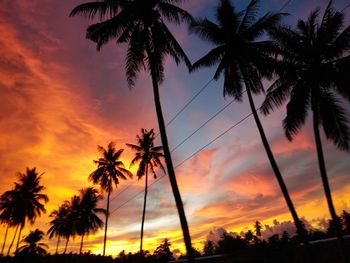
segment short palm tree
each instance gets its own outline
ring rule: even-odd
[[[333,204],[324,158],[319,127],[322,126],[327,139],[331,140],[340,150],[350,151],[350,137],[349,118],[340,98],[350,101],[350,92],[349,88],[350,78],[350,26],[344,27],[344,15],[334,10],[330,1],[321,20],[319,20],[319,9],[312,11],[307,20],[299,20],[296,29],[282,27],[270,33],[280,50],[280,66],[278,70],[278,78],[268,90],[266,98],[261,109],[264,114],[268,114],[277,107],[282,105],[288,100],[286,116],[283,122],[286,137],[291,141],[303,125],[310,110],[312,114],[314,135],[321,177],[330,213],[337,230],[337,236],[341,238],[341,226]]]
[[[98,217],[97,213],[102,213],[106,215],[106,210],[101,208],[97,207],[98,203],[102,198],[98,191],[92,187],[88,187],[80,190],[80,202],[77,220],[76,223],[77,235],[81,235],[80,254],[82,253],[84,236],[89,234],[94,233],[103,226],[103,221]]]
[[[137,135],[137,144],[125,144],[129,147],[136,152],[135,156],[131,162],[131,166],[138,163],[137,176],[139,180],[145,175],[145,189],[143,209],[142,217],[141,230],[140,251],[142,254],[144,222],[145,220],[146,205],[148,186],[148,171],[150,170],[156,179],[156,175],[155,171],[158,166],[165,172],[165,170],[160,159],[164,158],[164,154],[162,152],[163,148],[160,146],[154,146],[155,134],[153,128],[149,131],[141,128],[141,136]]]
[[[58,253],[58,249],[60,240],[61,237],[65,237],[66,232],[66,227],[67,223],[66,223],[68,212],[69,214],[69,208],[66,204],[62,204],[58,209],[53,211],[50,215],[53,219],[48,223],[50,223],[50,227],[48,230],[47,234],[48,234],[50,239],[56,236],[57,238],[56,250],[56,254]]]
[[[107,149],[103,148],[102,146],[98,146],[98,150],[102,155],[102,157],[94,161],[97,165],[97,169],[90,174],[89,180],[96,184],[100,185],[101,189],[107,192],[107,203],[106,214],[105,227],[104,240],[103,255],[105,255],[106,244],[107,236],[107,231],[109,212],[109,205],[110,195],[113,189],[113,184],[116,188],[119,183],[119,179],[126,180],[129,176],[131,179],[132,174],[129,170],[125,169],[124,163],[120,160],[119,160],[124,150],[122,149],[116,150],[114,142],[109,142]]]
[[[98,51],[105,44],[113,39],[117,39],[117,43],[128,43],[126,59],[126,73],[129,86],[132,87],[135,85],[135,79],[138,73],[143,69],[149,72],[152,80],[155,105],[161,138],[169,178],[178,211],[186,248],[190,261],[192,261],[192,248],[189,230],[180,193],[178,187],[169,147],[160,100],[159,87],[164,78],[164,59],[167,54],[174,59],[177,64],[182,61],[190,68],[190,62],[180,45],[170,31],[165,22],[177,24],[184,22],[189,22],[193,19],[190,14],[176,5],[183,1],[173,0],[119,0],[109,1],[98,1],[82,4],[74,8],[70,15],[74,16],[78,14],[93,18],[97,17],[102,21],[88,27],[86,37],[91,40],[97,43]]]
[[[245,87],[250,107],[260,135],[265,150],[288,207],[291,213],[299,235],[301,235],[306,243],[306,235],[305,230],[298,216],[268,142],[262,125],[256,110],[252,94],[259,94],[263,92],[262,77],[271,78],[274,71],[274,61],[272,55],[276,54],[273,43],[268,40],[259,40],[260,36],[269,31],[278,25],[283,14],[279,13],[274,14],[268,13],[257,19],[258,5],[259,0],[251,0],[246,9],[242,12],[237,12],[229,0],[221,0],[216,12],[216,16],[218,20],[218,24],[206,19],[199,19],[192,24],[192,30],[203,39],[208,41],[216,46],[199,60],[193,64],[192,71],[196,70],[202,67],[208,67],[218,64],[214,77],[217,81],[222,74],[224,77],[224,93],[234,97],[238,101],[242,101],[243,88]]]
[[[48,248],[48,246],[44,243],[38,242],[42,240],[44,236],[44,232],[38,229],[37,229],[33,231],[31,231],[26,238],[25,236],[21,242],[25,243],[26,244],[22,246],[17,249],[16,254],[37,255],[42,256],[46,254],[47,254],[47,252],[46,248]]]
[[[6,225],[6,228],[4,238],[0,256],[1,255],[2,257],[5,246],[7,238],[9,228],[15,225],[13,221],[13,210],[15,206],[14,201],[13,195],[12,191],[7,191],[1,195],[0,198],[0,223]]]

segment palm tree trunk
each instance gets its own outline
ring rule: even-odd
[[[1,254],[0,255],[3,256],[3,253],[5,246],[7,238],[8,231],[9,227],[9,225],[8,223],[6,229],[3,243],[1,251]]]
[[[18,224],[17,227],[16,227],[14,235],[11,243],[10,244],[9,248],[8,249],[7,256],[9,256],[10,252],[11,249],[15,239],[19,226]]]
[[[21,225],[18,237],[16,247],[16,252],[19,246],[20,239],[23,228],[23,225]]]
[[[60,235],[58,235],[58,238],[56,246],[56,254],[58,254],[58,250],[60,239]]]
[[[106,245],[107,235],[108,218],[109,216],[109,207],[110,193],[111,191],[109,187],[107,198],[107,204],[106,215],[105,226],[104,239],[103,256],[105,256]]]
[[[268,142],[266,136],[255,107],[251,92],[249,83],[249,79],[245,77],[245,84],[250,106],[258,129],[264,147],[271,165],[285,200],[293,218],[296,228],[298,233],[305,243],[309,252],[308,242],[305,229],[298,216],[289,194],[288,190],[285,184],[283,179]]]
[[[336,229],[336,234],[340,244],[345,262],[349,262],[349,258],[346,247],[345,243],[342,237],[341,223],[339,218],[336,213],[332,198],[331,191],[329,183],[326,169],[321,140],[319,128],[319,121],[317,109],[313,109],[313,124],[315,141],[318,159],[320,172],[322,180],[324,190],[327,202],[332,219]]]
[[[169,147],[167,137],[165,125],[161,107],[158,82],[157,76],[155,72],[154,66],[151,66],[151,75],[153,87],[155,105],[162,144],[169,178],[173,193],[178,212],[183,234],[186,250],[189,262],[194,262],[193,252],[192,250],[191,239],[187,221],[181,197],[178,186],[172,161]],[[152,53],[149,47],[147,47],[147,51],[149,60],[151,65],[154,65],[152,57]]]
[[[81,238],[80,249],[79,254],[82,254],[83,242],[84,237],[84,233],[83,233]]]
[[[66,239],[66,242],[65,247],[63,253],[64,255],[66,252],[69,240],[69,235]]]
[[[143,212],[142,217],[141,230],[140,247],[140,251],[142,254],[143,241],[144,223],[145,219],[146,205],[147,196],[148,188],[148,164],[146,164],[145,184],[145,190],[144,199]]]

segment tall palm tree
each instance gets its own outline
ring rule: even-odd
[[[50,239],[56,236],[57,238],[56,250],[56,254],[58,253],[58,249],[60,240],[61,237],[65,237],[67,225],[67,216],[69,212],[69,208],[66,203],[63,203],[58,209],[53,211],[50,215],[53,219],[48,223],[50,223],[50,227],[47,232],[47,235],[48,233]]]
[[[74,8],[70,15],[74,16],[78,14],[93,18],[97,17],[102,21],[88,27],[86,37],[91,40],[97,43],[98,50],[111,39],[117,39],[117,43],[128,43],[126,62],[126,73],[129,87],[134,87],[138,71],[144,69],[150,73],[153,86],[154,99],[161,139],[169,178],[178,211],[186,248],[190,261],[193,261],[191,239],[181,197],[177,183],[169,147],[160,100],[159,87],[164,78],[164,59],[166,55],[170,55],[174,59],[177,64],[182,61],[190,68],[190,62],[180,45],[167,27],[165,21],[176,24],[184,22],[189,22],[193,19],[190,14],[176,5],[183,1],[173,0],[151,0],[147,1],[141,0],[106,0],[104,1],[98,1],[82,4]]]
[[[137,135],[137,144],[125,144],[129,147],[136,152],[135,156],[131,162],[131,166],[138,163],[137,176],[139,180],[145,175],[145,189],[143,209],[142,217],[141,230],[140,251],[142,254],[144,224],[146,208],[146,204],[148,187],[148,172],[150,169],[156,179],[156,175],[155,170],[159,166],[165,173],[165,170],[161,162],[161,159],[164,158],[164,154],[162,152],[163,148],[160,146],[154,146],[155,134],[153,128],[149,131],[141,128],[141,136]]]
[[[102,157],[94,161],[98,166],[96,170],[92,172],[89,176],[89,180],[96,184],[100,185],[101,189],[107,192],[107,204],[106,213],[105,228],[104,239],[103,256],[105,255],[107,232],[108,221],[109,213],[109,205],[110,195],[113,189],[113,184],[116,188],[119,183],[119,179],[126,180],[129,176],[131,179],[132,174],[129,170],[125,169],[124,163],[119,159],[124,150],[122,149],[116,150],[114,142],[109,142],[107,149],[103,148],[102,146],[98,146],[98,150],[102,155]]]
[[[283,15],[282,13],[267,13],[263,16],[257,19],[258,6],[259,0],[251,0],[245,11],[237,12],[229,0],[221,0],[219,5],[216,10],[217,24],[207,19],[199,19],[193,23],[191,29],[199,36],[215,45],[215,47],[199,60],[193,64],[192,71],[197,70],[202,67],[208,67],[218,64],[214,77],[215,80],[219,79],[221,75],[224,75],[224,95],[229,95],[234,97],[238,101],[242,101],[243,87],[245,87],[250,107],[260,135],[262,142],[275,175],[288,207],[291,213],[299,235],[306,241],[306,232],[297,214],[273,154],[271,150],[262,125],[256,110],[253,98],[253,94],[259,94],[263,92],[262,77],[271,78],[274,71],[274,61],[272,55],[276,52],[272,42],[268,40],[260,40],[260,36],[278,25]]]
[[[321,19],[319,19],[319,9],[312,11],[306,21],[299,20],[295,29],[284,27],[272,31],[271,35],[280,49],[280,66],[278,70],[278,78],[269,89],[261,110],[264,114],[268,114],[277,107],[282,106],[289,97],[286,115],[283,121],[283,125],[286,136],[291,142],[305,122],[310,109],[312,114],[314,135],[320,172],[327,202],[331,216],[337,230],[337,236],[341,238],[341,226],[333,204],[324,158],[319,127],[322,126],[327,139],[332,141],[339,149],[349,151],[350,134],[349,121],[346,111],[338,98],[342,97],[350,102],[350,92],[348,86],[350,82],[350,26],[344,27],[344,15],[334,10],[330,1]]]
[[[27,236],[23,238],[22,242],[27,243],[17,249],[16,254],[37,255],[43,256],[43,255],[47,254],[47,252],[46,248],[48,248],[48,246],[44,243],[38,243],[43,239],[44,235],[44,232],[38,229],[29,232],[28,236]]]
[[[84,236],[91,233],[95,233],[99,228],[103,227],[103,221],[98,217],[97,213],[102,213],[106,215],[106,210],[101,208],[97,208],[98,201],[102,199],[102,195],[99,194],[97,190],[92,187],[88,187],[80,190],[80,197],[79,214],[77,218],[76,224],[77,234],[81,235],[80,251],[80,255],[82,252]]]

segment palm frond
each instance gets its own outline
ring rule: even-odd
[[[84,3],[77,6],[73,9],[69,15],[71,17],[78,15],[82,15],[90,19],[96,18],[97,13],[100,20],[106,18],[116,15],[120,9],[120,1],[116,1],[107,0],[103,1],[99,1]]]
[[[303,83],[297,83],[293,88],[291,95],[290,100],[287,105],[287,115],[283,121],[283,125],[285,132],[286,136],[288,140],[292,141],[294,136],[297,134],[301,127],[305,122],[309,107],[310,107],[310,93],[308,88],[303,85]]]
[[[242,32],[243,32],[255,22],[256,17],[258,13],[259,3],[261,1],[257,0],[251,0],[246,9],[243,17],[239,26],[239,31]]]
[[[183,9],[168,2],[157,2],[157,7],[160,12],[161,16],[163,17],[170,22],[177,24],[179,24],[183,22],[187,23],[191,23],[193,20],[193,18],[191,14]]]
[[[324,91],[320,93],[319,108],[319,117],[325,133],[326,137],[334,142],[335,145],[340,149],[345,151],[349,151],[350,135],[350,128],[348,125],[349,121],[347,112],[340,104],[333,93]]]

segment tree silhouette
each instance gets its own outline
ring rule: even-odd
[[[54,218],[50,221],[50,227],[48,230],[47,234],[48,234],[50,239],[54,237],[55,236],[57,237],[56,254],[58,253],[58,249],[61,236],[62,237],[67,237],[66,232],[67,234],[67,221],[66,223],[68,212],[69,214],[69,208],[66,203],[64,203],[57,209],[59,210],[54,210],[50,215],[50,217]]]
[[[101,208],[96,207],[98,203],[102,198],[102,197],[97,190],[91,187],[88,187],[80,190],[80,203],[79,207],[78,216],[76,219],[76,223],[77,234],[81,235],[80,254],[82,253],[83,244],[83,240],[85,235],[89,235],[91,233],[95,233],[99,228],[103,227],[103,221],[98,217],[97,213],[102,213],[106,215],[106,210]]]
[[[14,204],[15,199],[14,192],[12,191],[7,191],[1,195],[0,198],[0,223],[2,224],[6,224],[6,228],[4,238],[0,256],[1,255],[2,257],[5,246],[7,238],[9,228],[16,225],[13,220],[13,211],[15,207],[15,202]]]
[[[262,233],[261,234],[262,227],[261,223],[258,221],[257,220],[254,224],[254,228],[256,236],[260,239],[261,239]]]
[[[103,156],[93,162],[97,164],[98,168],[89,175],[89,180],[96,184],[100,185],[101,189],[107,192],[107,204],[105,226],[103,254],[105,255],[107,231],[109,212],[109,205],[110,195],[113,189],[113,184],[116,188],[119,183],[119,179],[125,180],[129,177],[132,178],[132,173],[128,170],[124,168],[124,163],[121,161],[119,159],[124,149],[116,150],[114,143],[110,142],[108,145],[107,149],[103,148],[102,146],[98,146],[98,150]]]
[[[270,87],[261,109],[264,114],[268,114],[277,107],[282,105],[289,98],[286,117],[282,120],[286,136],[291,142],[305,122],[310,109],[312,113],[314,135],[321,178],[330,213],[339,239],[345,252],[345,248],[341,236],[341,225],[336,213],[333,202],[325,164],[319,127],[322,126],[327,139],[331,140],[339,149],[349,151],[350,131],[348,124],[349,120],[345,109],[341,104],[340,97],[350,101],[350,92],[348,87],[350,80],[350,57],[349,53],[350,47],[350,26],[344,27],[344,15],[334,10],[330,1],[320,21],[319,18],[319,8],[311,12],[306,21],[299,19],[296,29],[283,27],[271,32],[271,35],[276,42],[280,50],[280,66],[277,72],[279,77]]]
[[[48,198],[46,194],[40,193],[46,188],[40,184],[42,174],[38,174],[35,168],[31,169],[27,168],[26,173],[18,173],[19,183],[15,182],[15,188],[9,192],[13,201],[14,206],[12,212],[13,223],[17,226],[16,229],[13,240],[10,245],[7,254],[9,255],[13,242],[19,228],[19,233],[16,248],[17,251],[20,239],[22,230],[27,220],[33,225],[37,217],[46,212],[43,202],[48,202]]]
[[[128,1],[117,0],[113,1],[93,2],[83,4],[76,7],[72,10],[70,16],[74,16],[78,14],[84,15],[90,18],[100,17],[101,22],[91,25],[87,29],[87,38],[97,43],[97,48],[99,51],[101,47],[112,39],[117,39],[117,43],[128,43],[126,59],[126,73],[129,86],[133,88],[138,72],[144,69],[150,73],[153,86],[154,99],[158,121],[162,144],[169,178],[177,207],[187,252],[190,261],[193,261],[191,239],[180,193],[178,187],[170,152],[160,100],[159,87],[164,78],[164,59],[166,55],[170,55],[178,65],[182,60],[190,68],[190,62],[186,55],[179,44],[166,25],[165,21],[176,24],[184,22],[189,22],[193,19],[190,14],[176,5],[182,1],[175,0],[154,0],[150,1],[138,0],[130,0]]]
[[[140,247],[140,251],[142,254],[143,237],[144,223],[145,219],[146,205],[148,186],[148,172],[150,169],[156,179],[156,175],[155,170],[159,166],[165,173],[165,170],[161,162],[161,159],[164,158],[164,154],[162,152],[163,148],[160,146],[154,146],[154,142],[155,136],[153,129],[149,131],[141,128],[141,136],[137,135],[137,145],[133,144],[125,144],[129,147],[136,152],[135,156],[131,162],[131,166],[138,163],[138,169],[136,174],[139,180],[145,175],[145,189],[143,209],[141,228]]]
[[[174,259],[173,256],[172,251],[171,253],[170,248],[171,244],[167,238],[165,238],[161,244],[155,249],[154,254],[154,255],[159,262],[169,262],[169,261]]]
[[[264,147],[275,175],[292,216],[299,234],[303,237],[306,243],[306,234],[295,209],[287,189],[268,142],[253,100],[252,93],[257,94],[263,93],[264,89],[261,81],[262,77],[271,78],[274,71],[274,59],[272,55],[276,53],[273,43],[268,40],[258,40],[261,35],[271,30],[278,25],[283,14],[279,13],[274,14],[268,13],[257,19],[258,5],[259,0],[251,0],[246,9],[241,12],[237,12],[229,0],[221,0],[219,5],[216,10],[217,24],[207,19],[199,19],[194,22],[191,27],[194,33],[205,40],[215,45],[215,47],[199,60],[193,64],[192,71],[196,70],[202,67],[208,67],[218,64],[214,77],[215,80],[219,79],[222,74],[224,77],[224,95],[232,96],[238,101],[242,101],[243,85],[247,93],[249,103]]]
[[[27,243],[17,249],[16,254],[37,255],[42,256],[46,254],[47,254],[46,248],[48,248],[47,244],[42,243],[38,243],[43,239],[44,233],[44,232],[38,229],[31,231],[21,242]]]

